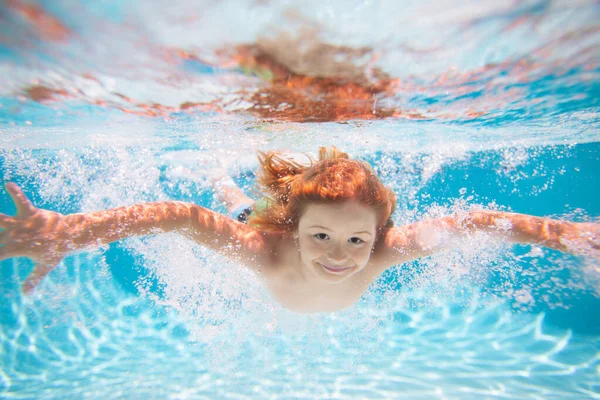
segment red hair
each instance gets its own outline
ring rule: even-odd
[[[390,218],[396,206],[395,195],[390,189],[384,186],[370,166],[365,162],[350,159],[348,155],[334,147],[329,150],[320,146],[318,161],[310,160],[310,165],[304,165],[285,157],[279,152],[259,153],[260,170],[258,181],[263,193],[267,195],[266,206],[253,212],[249,223],[260,229],[272,231],[292,231],[296,229],[304,207],[311,203],[341,202],[353,200],[364,206],[371,207],[377,212],[377,229],[394,225]]]

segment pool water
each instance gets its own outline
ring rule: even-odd
[[[208,181],[211,173],[224,167],[249,194],[253,193],[257,150],[286,149],[314,154],[320,145],[334,145],[371,164],[398,197],[397,225],[461,210],[488,208],[580,221],[599,221],[600,169],[600,8],[596,2],[526,1],[326,2],[313,3],[253,1],[196,2],[80,1],[7,1],[0,10],[0,182],[16,181],[37,206],[65,213],[86,212],[146,201],[177,199],[225,212]],[[533,246],[511,246],[478,234],[452,250],[387,270],[355,306],[332,314],[299,315],[278,306],[252,272],[175,234],[130,239],[66,258],[30,297],[21,295],[20,286],[33,265],[23,257],[0,262],[0,397],[32,399],[115,398],[438,399],[599,399],[600,395],[600,261]],[[0,212],[11,215],[16,211],[6,191],[1,191]]]

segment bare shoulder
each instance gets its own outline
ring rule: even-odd
[[[293,237],[286,233],[270,233],[270,239],[272,248],[271,261],[273,266],[277,266],[293,264],[298,260],[298,245]]]
[[[270,232],[258,231],[263,239],[264,246],[259,253],[252,252],[248,254],[243,261],[251,268],[264,275],[273,275],[279,270],[281,265],[288,263],[295,249],[296,249],[292,238],[283,233],[277,232]]]
[[[417,239],[417,224],[411,224],[398,227],[390,228],[386,228],[380,235],[373,249],[372,255],[369,264],[369,268],[375,278],[386,270],[398,264],[411,261],[422,256],[426,255],[426,251],[422,247]]]

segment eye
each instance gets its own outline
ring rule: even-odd
[[[357,237],[353,237],[348,240],[348,241],[353,244],[360,244],[365,242],[361,239]]]
[[[319,240],[328,240],[329,238],[329,236],[327,234],[323,233],[318,233],[312,236]]]

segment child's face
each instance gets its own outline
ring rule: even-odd
[[[368,263],[376,236],[376,213],[373,209],[354,202],[349,201],[337,204],[310,204],[306,206],[299,220],[298,230],[299,252],[304,265],[311,272],[323,280],[330,283],[338,283],[363,269]]]

